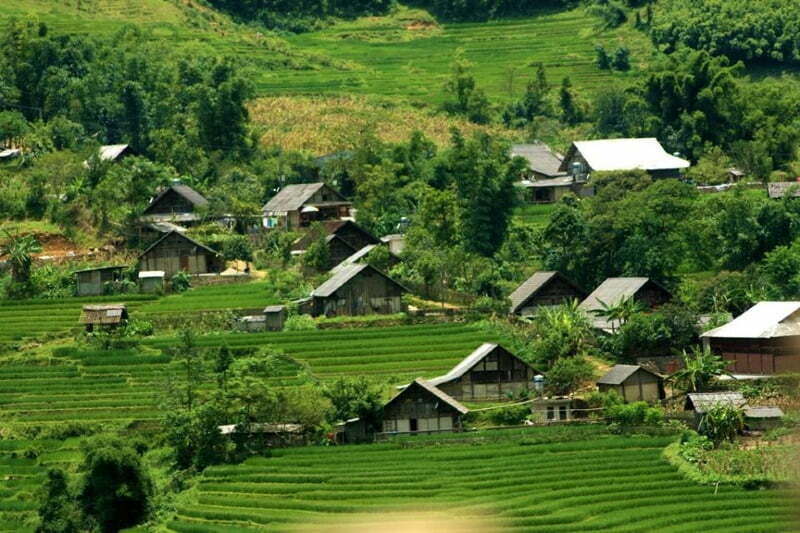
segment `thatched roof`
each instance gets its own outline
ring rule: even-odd
[[[614,385],[618,385],[622,384],[635,373],[640,370],[649,373],[661,379],[661,376],[639,365],[632,365],[616,364],[608,372],[597,381],[597,384]]]
[[[402,397],[415,387],[419,387],[439,400],[448,405],[461,414],[466,414],[469,412],[468,408],[455,399],[453,398],[422,378],[417,378],[411,383],[385,404],[384,409],[397,400]]]
[[[562,176],[566,173],[559,168],[563,159],[561,155],[555,153],[546,145],[542,143],[536,143],[532,144],[516,144],[511,147],[511,156],[518,156],[524,158],[527,162],[530,169],[535,172],[553,178]]]
[[[83,306],[80,319],[80,323],[84,324],[105,325],[119,324],[128,319],[127,307],[123,304],[106,304],[104,305],[87,305]]]
[[[558,278],[573,287],[578,294],[582,295],[586,294],[567,278],[556,271],[540,271],[535,273],[519,286],[510,296],[511,304],[510,313],[516,313],[532,297],[549,283]]]
[[[614,139],[583,141],[577,141],[573,143],[561,164],[559,170],[566,172],[570,170],[568,166],[578,152],[585,161],[592,171],[645,170],[650,171],[688,168],[691,164],[687,160],[668,154],[656,138],[630,138],[628,139]]]
[[[788,302],[759,302],[737,318],[722,326],[703,333],[700,337],[709,338],[770,338],[800,335],[800,302],[796,301]]]
[[[263,206],[263,211],[275,213],[280,212],[288,212],[297,210],[309,201],[317,191],[323,188],[327,188],[341,202],[346,202],[346,199],[337,191],[328,186],[323,182],[316,183],[294,184],[285,186],[272,198]]]

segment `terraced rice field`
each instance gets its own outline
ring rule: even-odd
[[[181,373],[163,349],[175,345],[175,338],[154,338],[145,342],[151,349],[101,351],[67,347],[56,349],[52,366],[38,366],[19,364],[0,365],[0,421],[19,425],[44,424],[69,421],[126,423],[160,418],[163,413],[160,407],[168,377],[179,381]],[[437,324],[431,325],[382,328],[326,330],[258,334],[236,333],[199,337],[198,346],[208,348],[226,344],[236,351],[270,345],[281,349],[307,366],[312,376],[323,379],[344,375],[364,375],[385,378],[397,383],[420,375],[431,377],[445,372],[482,342],[490,340],[482,330],[470,325]],[[275,385],[289,385],[303,381],[296,366],[286,365],[272,378]]]
[[[688,533],[786,532],[794,530],[788,514],[796,507],[790,494],[777,491],[747,491],[739,488],[703,486],[690,483],[660,456],[671,437],[611,437],[573,442],[534,443],[518,432],[505,439],[483,442],[478,439],[437,446],[389,444],[275,450],[271,458],[253,458],[241,465],[212,467],[205,472],[199,484],[178,507],[176,516],[167,527],[180,533],[267,531],[418,531],[424,521],[427,531],[543,532]]]
[[[242,284],[198,287],[183,293],[160,298],[150,295],[131,294],[127,295],[39,300],[26,300],[22,301],[0,300],[0,343],[57,333],[79,328],[78,322],[82,306],[89,303],[117,302],[126,303],[133,318],[146,318],[165,313],[174,313],[178,314],[225,310],[259,309],[279,301],[271,291],[268,283],[260,280]]]

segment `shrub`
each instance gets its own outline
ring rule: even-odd
[[[489,412],[489,420],[496,425],[521,425],[527,418],[530,413],[530,409],[524,405],[518,405],[516,406],[508,406],[493,410]]]
[[[731,405],[723,404],[717,404],[710,409],[703,415],[698,428],[699,433],[707,437],[717,446],[726,441],[733,441],[738,433],[744,429],[744,414],[742,409]]]
[[[615,70],[624,71],[630,70],[630,52],[628,48],[624,47],[620,47],[616,49],[611,65]]]
[[[564,358],[558,359],[550,368],[547,373],[546,384],[547,388],[554,394],[561,395],[569,394],[578,388],[585,382],[593,377],[594,373],[594,369],[590,362],[584,357],[580,356]]]
[[[634,402],[627,404],[621,404],[611,405],[605,410],[606,418],[610,423],[615,424],[623,428],[637,426],[658,426],[662,424],[664,420],[664,412],[659,408],[649,406],[646,402]]]
[[[287,318],[284,325],[284,331],[305,331],[317,329],[317,322],[309,315],[304,314],[300,315],[294,315]]]
[[[232,260],[253,261],[253,251],[250,242],[246,236],[240,235],[232,235],[225,240],[222,247],[222,252],[224,260]]]
[[[180,271],[173,275],[170,281],[171,288],[173,292],[179,293],[184,292],[191,287],[191,283],[189,274],[183,271]]]
[[[607,70],[611,68],[611,60],[608,54],[602,45],[595,46],[596,55],[596,59],[595,61],[598,68],[602,70]]]

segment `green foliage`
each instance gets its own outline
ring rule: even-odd
[[[558,360],[586,355],[590,348],[589,342],[592,334],[591,326],[585,314],[578,307],[578,302],[574,301],[571,303],[543,308],[536,314],[535,323],[536,336],[531,348],[536,357],[538,362],[548,366],[555,364]]]
[[[719,376],[725,374],[727,370],[728,362],[712,352],[708,347],[693,347],[688,353],[685,349],[682,353],[683,367],[673,374],[669,378],[679,390],[689,393],[706,391],[711,383]]]
[[[64,471],[55,468],[48,470],[46,479],[41,489],[42,494],[41,503],[38,512],[40,523],[35,533],[77,533],[83,530],[81,511],[76,504],[75,498],[69,486],[69,478]]]
[[[256,21],[270,28],[292,31],[307,31],[320,24],[321,20],[331,16],[355,17],[366,15],[378,15],[386,13],[395,4],[390,0],[361,0],[357,1],[335,0],[328,1],[314,0],[291,1],[282,0],[211,0],[211,5],[221,10],[226,11],[238,18]]]
[[[305,314],[295,314],[287,318],[284,324],[284,331],[309,331],[317,329],[317,323],[312,316]]]
[[[519,128],[528,125],[538,117],[552,115],[551,104],[549,100],[550,91],[550,87],[547,80],[546,73],[543,65],[539,64],[536,68],[536,73],[534,78],[528,81],[524,94],[520,99],[507,105],[502,114],[503,121],[507,126]]]
[[[477,88],[475,79],[471,72],[472,64],[465,59],[461,50],[457,55],[453,65],[451,77],[445,85],[445,89],[452,99],[444,105],[444,109],[450,113],[463,115],[472,122],[479,124],[485,124],[491,121],[491,112],[488,98],[482,90]]]
[[[622,428],[628,428],[638,426],[658,426],[662,424],[664,420],[664,413],[662,409],[650,406],[645,402],[622,403],[608,406],[604,411],[606,418],[609,422],[617,425]]]
[[[32,259],[32,255],[41,251],[42,247],[34,235],[13,235],[6,230],[4,241],[0,247],[0,256],[7,256],[11,267],[11,278],[12,282],[6,289],[8,298],[20,298],[30,296],[31,288],[30,282]]]
[[[152,509],[152,500],[154,493],[154,484],[150,474],[139,453],[130,446],[129,442],[116,438],[98,437],[87,444],[81,470],[83,474],[78,491],[78,500],[85,516],[94,521],[101,532],[115,532],[138,524],[148,518]]]
[[[596,53],[596,57],[595,62],[598,68],[602,70],[609,70],[611,67],[611,59],[608,54],[608,53],[602,45],[596,45],[595,48]]]
[[[630,50],[626,47],[620,47],[615,50],[613,58],[611,61],[611,67],[616,70],[621,71],[627,71],[631,69],[630,60]]]
[[[742,409],[732,405],[720,403],[711,407],[702,417],[698,429],[699,433],[712,441],[715,447],[726,441],[733,441],[737,435],[744,429],[744,413]]]
[[[638,357],[643,357],[661,355],[669,355],[686,349],[698,342],[698,315],[685,307],[673,304],[669,304],[652,313],[636,313],[628,317],[622,326],[617,330],[617,334],[603,339],[606,351],[626,362],[635,362]]]
[[[226,439],[217,427],[230,423],[222,406],[218,400],[206,401],[195,409],[170,410],[166,415],[164,421],[166,432],[165,438],[173,450],[175,466],[180,469],[194,468],[200,470],[210,465],[226,461],[229,456]]]
[[[222,252],[224,260],[230,260],[253,261],[253,251],[250,241],[247,236],[241,235],[231,235],[223,241]]]
[[[188,273],[183,271],[179,271],[174,274],[170,280],[170,284],[171,290],[175,293],[179,293],[187,291],[191,286],[191,279]]]
[[[594,367],[590,361],[584,356],[578,355],[570,357],[564,357],[556,360],[549,368],[546,375],[546,386],[550,392],[556,395],[566,395],[575,392],[582,385],[594,377]]]
[[[734,61],[739,60],[757,64],[772,63],[797,63],[800,59],[796,43],[800,38],[800,17],[794,3],[789,0],[772,0],[761,2],[748,2],[744,0],[735,0],[717,3],[695,2],[688,0],[669,0],[657,4],[655,22],[649,31],[654,43],[665,47],[668,53],[682,46],[704,50],[713,55],[724,55]]]
[[[525,405],[519,405],[515,406],[510,406],[494,409],[488,412],[490,423],[499,426],[514,426],[521,425],[527,418],[530,414],[530,408]]]
[[[613,0],[598,0],[593,3],[590,8],[591,12],[600,19],[602,28],[606,29],[615,28],[623,24],[627,21],[627,14],[625,8],[620,4]]]
[[[333,266],[329,247],[325,232],[321,228],[315,229],[313,228],[309,230],[311,235],[317,235],[307,247],[305,252],[302,256],[302,263],[306,268],[320,272],[325,272]]]
[[[557,0],[544,2],[517,0],[484,0],[480,1],[470,0],[456,2],[445,0],[416,0],[415,4],[430,10],[438,17],[444,20],[482,21],[510,17],[516,17],[533,14],[542,9],[552,5],[561,6],[569,6],[573,4],[573,0]]]
[[[383,403],[380,391],[375,385],[362,376],[357,378],[349,377],[341,377],[323,387],[322,395],[331,402],[331,408],[327,416],[329,422],[333,423],[347,420],[351,418],[358,417],[365,423],[370,430],[375,431],[379,430],[382,419],[381,415]]]

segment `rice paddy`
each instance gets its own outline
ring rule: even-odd
[[[196,488],[187,494],[167,528],[175,532],[248,531],[401,531],[430,530],[571,533],[594,531],[694,533],[698,531],[736,533],[792,531],[789,514],[795,507],[791,494],[779,491],[747,491],[740,488],[704,486],[691,483],[660,457],[663,447],[674,437],[599,437],[572,442],[549,442],[541,437],[554,428],[541,428],[487,440],[467,436],[459,440],[420,440],[361,446],[275,450],[269,458],[253,458],[240,465],[207,468]]]

